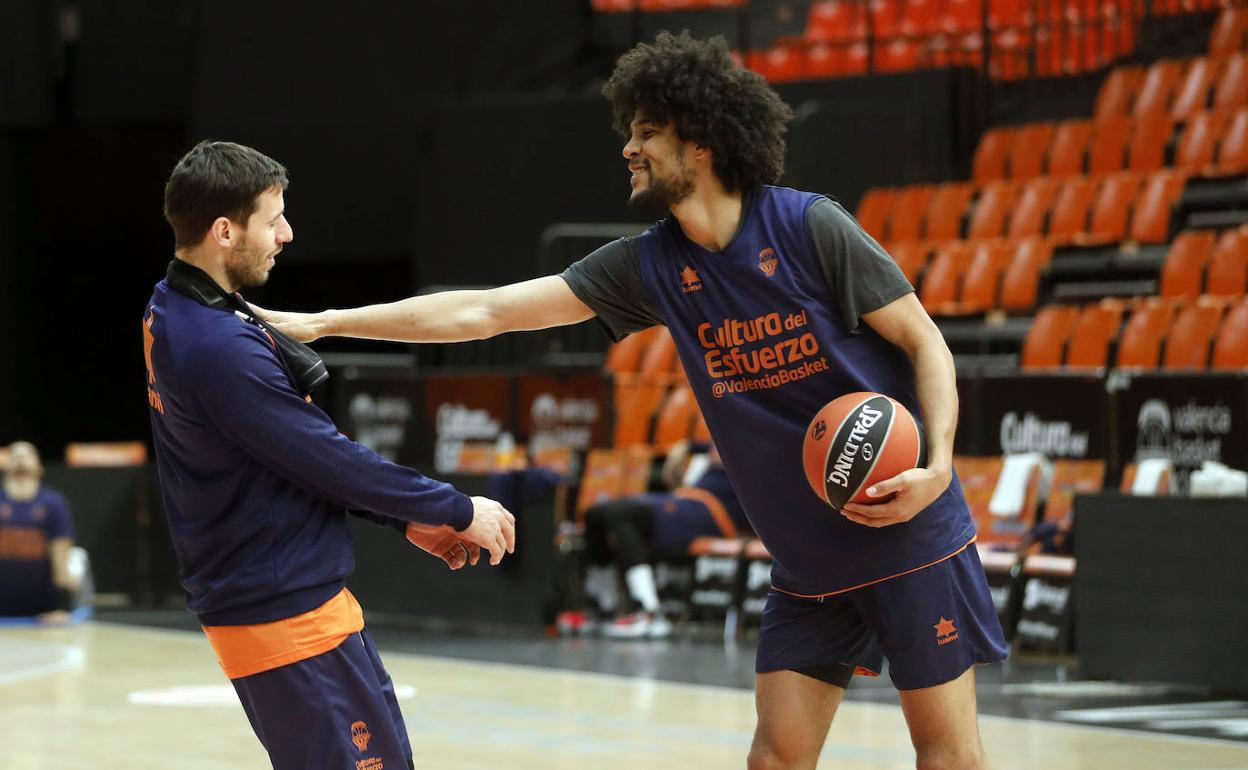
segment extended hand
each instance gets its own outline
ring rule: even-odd
[[[842,508],[842,514],[856,523],[872,527],[884,527],[908,521],[936,500],[951,483],[951,471],[922,468],[914,468],[906,471],[890,479],[877,483],[867,490],[868,495],[878,498],[886,498],[894,492],[896,496],[886,502],[872,504],[846,503]]]
[[[271,325],[283,333],[301,342],[307,343],[317,340],[323,335],[319,321],[320,314],[268,310],[252,303],[248,303],[258,316],[266,323]]]
[[[439,557],[453,570],[459,569],[467,564],[476,565],[480,556],[480,548],[474,543],[464,541],[458,532],[448,525],[434,526],[409,522],[406,529],[406,537],[409,542],[427,552]]]
[[[483,497],[472,497],[473,511],[473,520],[468,528],[457,534],[463,540],[473,543],[489,552],[491,565],[499,565],[505,553],[514,553],[515,541],[515,517],[496,501]]]

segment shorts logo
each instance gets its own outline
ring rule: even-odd
[[[366,751],[368,744],[372,737],[365,722],[361,721],[357,721],[351,724],[351,738],[353,743],[360,752]]]
[[[702,282],[696,270],[686,265],[680,273],[682,292],[687,294],[702,289]]]
[[[769,278],[774,275],[778,261],[774,248],[768,247],[762,250],[758,256],[759,269]]]
[[[949,643],[958,639],[958,633],[953,621],[945,619],[942,614],[938,623],[934,627],[938,645],[944,645]]]

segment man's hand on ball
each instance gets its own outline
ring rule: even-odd
[[[910,520],[936,500],[950,484],[953,475],[949,468],[915,468],[903,472],[892,478],[879,482],[867,489],[869,497],[883,499],[881,503],[845,503],[841,510],[842,514],[855,523],[871,527],[883,527],[903,523]]]

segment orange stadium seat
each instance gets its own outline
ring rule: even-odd
[[[1002,276],[1000,296],[1000,307],[1008,311],[1029,311],[1036,305],[1039,281],[1041,273],[1048,265],[1051,255],[1051,247],[1047,240],[1042,238],[1028,238],[1014,243],[1014,252]]]
[[[942,26],[944,31],[950,33],[964,33],[977,31],[982,23],[982,0],[946,0],[942,14]]]
[[[1232,6],[1222,9],[1211,31],[1208,49],[1209,55],[1220,57],[1245,49],[1245,37],[1248,33],[1248,8]]]
[[[919,277],[927,264],[930,247],[928,243],[917,241],[892,241],[885,248],[886,252],[893,258],[912,285],[917,285]]]
[[[1053,463],[1053,475],[1041,519],[1047,522],[1058,522],[1067,518],[1073,510],[1073,499],[1076,494],[1088,494],[1100,492],[1103,486],[1106,464],[1105,460],[1087,459],[1055,459]]]
[[[1194,171],[1202,171],[1213,165],[1215,149],[1219,138],[1223,133],[1227,117],[1225,112],[1201,112],[1190,117],[1181,135],[1175,155],[1174,166]]]
[[[1035,4],[1029,0],[989,0],[987,24],[990,30],[1004,30],[1016,28],[1026,28],[1030,27],[1034,19],[1033,9]]]
[[[1088,151],[1088,172],[1094,174],[1110,173],[1124,169],[1127,149],[1132,130],[1132,121],[1128,116],[1110,116],[1096,124]]]
[[[1248,105],[1248,53],[1238,52],[1229,57],[1219,79],[1214,93],[1212,109],[1218,110],[1239,108]]]
[[[1012,180],[993,180],[984,187],[973,207],[967,230],[967,238],[972,239],[996,238],[1004,234],[1006,221],[1014,207],[1018,192],[1018,184]]]
[[[1172,210],[1182,193],[1186,180],[1186,171],[1174,169],[1164,169],[1154,173],[1147,178],[1136,202],[1129,235],[1130,239],[1138,243],[1159,244],[1167,242],[1169,236]]]
[[[1108,366],[1110,345],[1116,340],[1121,324],[1123,306],[1121,302],[1113,301],[1103,301],[1098,304],[1086,306],[1080,313],[1079,318],[1072,332],[1065,363],[1067,368],[1076,369],[1100,369]]]
[[[630,495],[645,492],[649,482],[649,468],[652,458],[649,449],[644,447],[633,447],[626,449],[592,449],[587,453],[576,504],[576,516],[582,517],[586,509],[597,503]]]
[[[691,440],[703,443],[711,443],[711,438],[710,433],[704,417],[699,410],[695,412],[694,426],[691,435]]]
[[[1002,274],[1012,255],[1012,244],[1002,240],[982,242],[975,246],[972,257],[963,278],[958,307],[958,311],[964,313],[982,313],[997,306],[997,297]]]
[[[919,296],[922,303],[929,313],[934,314],[947,311],[957,299],[959,286],[971,260],[972,253],[971,246],[965,241],[951,241],[937,250],[924,276]]]
[[[926,237],[931,240],[940,241],[961,238],[962,219],[974,193],[974,187],[971,183],[957,182],[949,182],[937,187],[930,201],[925,219]]]
[[[680,385],[672,389],[663,403],[656,420],[653,445],[656,450],[664,453],[679,441],[690,438],[693,431],[695,418],[698,409],[691,390],[687,385]]]
[[[1075,119],[1064,121],[1059,124],[1056,130],[1049,150],[1047,172],[1056,176],[1082,173],[1092,134],[1092,122],[1088,120]]]
[[[1170,113],[1176,121],[1185,121],[1195,114],[1208,108],[1211,92],[1217,76],[1221,74],[1220,61],[1198,56],[1189,66],[1177,88],[1175,98]]]
[[[1168,113],[1170,109],[1176,86],[1184,68],[1180,61],[1169,59],[1162,59],[1153,63],[1146,72],[1132,107],[1132,115],[1136,117]]]
[[[1087,231],[1090,211],[1098,189],[1096,182],[1092,177],[1071,177],[1063,183],[1052,208],[1049,225],[1049,237],[1059,243],[1070,242],[1077,235]]]
[[[1094,122],[1098,124],[1109,119],[1128,115],[1144,76],[1143,68],[1134,66],[1120,66],[1111,71],[1099,90],[1094,109]]]
[[[1248,287],[1248,235],[1241,229],[1225,231],[1218,239],[1209,261],[1206,290],[1210,295],[1229,297],[1242,297]]]
[[[881,72],[900,72],[913,70],[917,68],[919,63],[920,45],[916,42],[905,38],[894,38],[886,43],[875,47],[875,70]]]
[[[888,47],[891,40],[900,34],[900,17],[899,0],[868,0],[867,7],[870,14],[871,25],[870,30],[873,38],[878,44],[877,50]]]
[[[1248,303],[1239,303],[1231,308],[1223,321],[1215,339],[1211,367],[1216,370],[1248,369]]]
[[[1047,218],[1060,186],[1059,180],[1048,177],[1038,177],[1026,183],[1022,190],[1010,219],[1006,237],[1012,239],[1026,238],[1043,234]]]
[[[903,0],[900,11],[900,33],[906,37],[915,38],[923,38],[934,32],[938,31],[940,18],[943,4],[937,0]]]
[[[862,40],[865,36],[865,14],[861,13],[862,4],[854,0],[821,0],[810,5],[805,36],[812,41],[831,42],[844,42]]]
[[[1194,298],[1201,293],[1205,266],[1213,249],[1215,238],[1215,232],[1206,230],[1191,230],[1182,232],[1175,238],[1168,251],[1162,270],[1160,281],[1160,295],[1164,297],[1185,298]]]
[[[976,181],[985,181],[1004,177],[1006,160],[1013,140],[1014,129],[1006,127],[990,129],[983,134],[976,149],[972,162],[972,178]]]
[[[1126,236],[1128,223],[1132,208],[1140,189],[1140,179],[1136,174],[1126,172],[1112,175],[1104,179],[1099,189],[1092,211],[1090,226],[1086,235],[1075,237],[1075,243],[1110,243],[1123,240]]]
[[[845,73],[845,50],[839,46],[822,43],[811,43],[806,50],[806,74],[812,78],[827,78],[839,76]]]
[[[1128,154],[1128,169],[1136,171],[1148,171],[1160,168],[1165,164],[1165,150],[1174,131],[1174,120],[1164,113],[1144,116],[1136,120]]]
[[[1067,305],[1049,305],[1040,309],[1033,319],[1024,342],[1021,358],[1021,368],[1028,369],[1056,368],[1062,365],[1066,344],[1079,317],[1079,308]]]
[[[1218,146],[1214,172],[1225,175],[1241,173],[1248,170],[1248,108],[1241,108],[1231,115],[1223,133]]]
[[[641,379],[663,383],[668,383],[676,379],[676,373],[680,366],[677,357],[675,344],[670,333],[666,327],[658,327],[658,331],[650,341],[641,359],[637,374]]]
[[[891,188],[872,188],[865,193],[859,203],[856,213],[856,218],[863,229],[878,241],[883,240],[888,237],[886,226],[895,195],[895,191]]]
[[[652,423],[667,388],[664,383],[646,380],[637,380],[629,382],[617,382],[615,389],[615,419],[614,446],[619,447],[649,446]]]
[[[868,47],[866,43],[860,41],[847,47],[844,52],[842,62],[842,70],[844,74],[862,74],[868,72]]]
[[[631,374],[640,371],[642,356],[650,344],[662,331],[661,327],[655,326],[629,335],[619,342],[612,345],[608,350],[605,363],[607,370],[614,374]]]
[[[1047,122],[1038,122],[1021,126],[1015,133],[1008,160],[1008,169],[1010,178],[1027,180],[1040,175],[1046,160],[1049,146],[1055,130],[1055,124]]]
[[[889,216],[888,237],[893,240],[917,240],[922,237],[922,226],[925,215],[934,193],[934,186],[921,184],[900,188],[894,198],[893,206]]]
[[[1117,366],[1122,367],[1145,368],[1156,368],[1159,362],[1160,345],[1168,330],[1174,315],[1174,305],[1167,302],[1148,302],[1133,311],[1121,335],[1117,357]]]
[[[953,462],[963,493],[967,505],[975,522],[990,522],[992,518],[989,506],[1004,464],[1003,457],[977,457],[960,455],[953,458]]]
[[[1167,369],[1204,369],[1208,366],[1212,341],[1218,331],[1224,307],[1219,305],[1207,304],[1197,304],[1185,308],[1179,312],[1168,335],[1162,365]]]

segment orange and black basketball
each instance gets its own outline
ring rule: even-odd
[[[925,442],[919,424],[904,406],[890,397],[871,392],[857,392],[842,396],[828,403],[813,418],[804,438],[803,459],[806,477],[815,494],[837,510],[846,502],[870,503],[883,502],[883,498],[869,498],[864,491],[872,485],[922,464]]]

